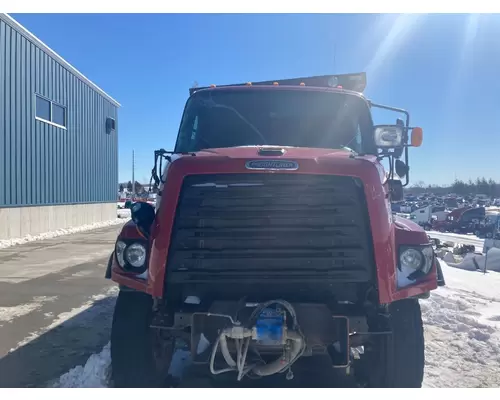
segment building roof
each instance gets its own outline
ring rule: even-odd
[[[69,63],[24,27],[7,14],[0,13],[0,19],[10,26],[43,51],[58,62],[68,70],[113,104],[117,107],[122,106],[118,102],[85,76]]]

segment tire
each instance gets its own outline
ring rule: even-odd
[[[421,388],[424,376],[425,360],[425,344],[423,326],[420,305],[418,300],[404,300],[390,304],[391,322],[393,333],[393,378],[390,387],[405,388]]]
[[[371,356],[367,363],[369,368],[368,387],[387,388],[421,388],[423,380],[425,363],[423,326],[420,307],[417,300],[409,299],[392,303],[389,307],[390,316],[388,322],[392,330],[392,335],[379,335],[378,346],[375,357]]]
[[[111,333],[111,355],[112,379],[115,387],[128,388],[162,387],[165,383],[173,352],[173,343],[168,352],[163,353],[163,362],[160,364],[155,356],[155,336],[156,331],[150,328],[153,302],[151,296],[144,293],[136,292],[120,291],[116,303],[113,317]]]

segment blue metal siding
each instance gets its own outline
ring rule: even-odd
[[[118,122],[116,106],[7,24],[0,19],[0,207],[105,202],[116,201],[118,178]],[[45,97],[54,102],[66,107],[66,130],[35,119],[35,93]],[[106,117],[113,117],[116,121],[116,131],[106,134]]]

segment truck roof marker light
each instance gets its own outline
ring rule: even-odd
[[[419,147],[422,145],[423,139],[423,129],[420,127],[415,127],[412,129],[411,138],[411,146],[414,147]]]
[[[275,86],[278,86],[280,84],[277,82],[273,82],[274,87]]]

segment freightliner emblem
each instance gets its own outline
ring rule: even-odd
[[[246,168],[252,170],[297,170],[299,167],[298,163],[294,161],[282,160],[256,160],[252,161],[246,161]]]

